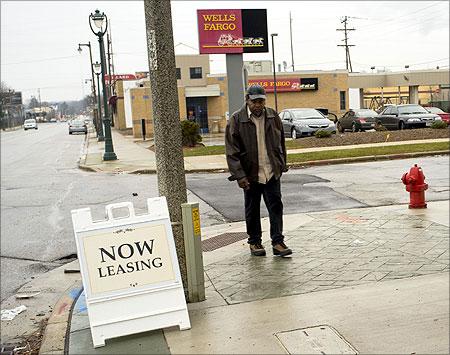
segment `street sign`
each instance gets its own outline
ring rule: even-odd
[[[165,197],[147,199],[148,214],[135,215],[133,204],[129,202],[107,205],[106,210],[107,220],[93,221],[89,208],[73,210],[72,217],[79,260],[94,347],[105,346],[105,339],[178,325],[181,330],[190,329],[190,324],[172,231],[168,208]],[[113,211],[127,210],[128,217],[115,217]]]

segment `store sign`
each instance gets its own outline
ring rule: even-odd
[[[166,199],[162,197],[147,200],[149,213],[136,216],[132,202],[114,204],[106,206],[107,220],[93,221],[89,208],[71,211],[83,284],[94,346],[105,346],[105,339],[177,325],[182,329],[190,329],[190,324],[172,231]],[[120,209],[129,211],[127,217],[114,217],[113,212]]]
[[[297,92],[307,90],[318,90],[318,78],[277,78],[276,84],[277,92]],[[274,92],[274,79],[260,79],[256,80],[252,79],[247,81],[249,86],[255,85],[259,85],[265,88],[266,92]]]
[[[105,81],[109,83],[109,82],[113,81],[122,80],[136,80],[136,76],[133,74],[116,74],[112,75],[105,75]]]
[[[141,79],[149,77],[149,72],[147,71],[143,71],[145,72],[137,72],[135,73],[136,79]]]
[[[20,92],[14,92],[12,96],[11,97],[11,105],[22,105],[22,93]]]
[[[199,44],[200,54],[215,54],[268,52],[267,17],[266,9],[216,9],[214,10],[197,10],[197,15],[199,38]]]

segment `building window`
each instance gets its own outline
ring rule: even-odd
[[[346,91],[340,91],[340,110],[345,110],[346,108]]]
[[[181,79],[181,70],[180,68],[176,68],[176,76],[177,80],[180,79]]]
[[[202,68],[200,67],[191,67],[190,70],[190,78],[193,79],[201,79],[202,77]]]

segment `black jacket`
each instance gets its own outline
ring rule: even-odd
[[[250,182],[258,182],[258,151],[256,129],[255,125],[248,116],[247,107],[245,103],[242,108],[234,113],[229,120],[226,129],[225,141],[226,151],[226,157],[229,170],[231,174],[229,181],[238,180],[244,177],[248,178]],[[287,159],[283,126],[280,118],[276,111],[266,107],[264,112],[265,116],[265,140],[268,156],[276,179],[280,178],[283,172],[287,171]]]

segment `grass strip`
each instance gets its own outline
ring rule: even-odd
[[[225,154],[225,146],[221,145],[217,146],[207,146],[201,147],[187,148],[183,148],[183,153],[185,157],[197,156],[216,155],[221,155]]]
[[[292,154],[288,154],[288,163],[299,163],[309,161],[325,160],[332,159],[347,158],[367,156],[376,156],[396,154],[421,152],[434,151],[449,150],[450,146],[449,142],[435,142],[431,143],[408,144],[388,146],[347,149],[341,149],[321,151],[300,153]]]
[[[449,142],[438,142],[414,144],[402,144],[400,141],[398,145],[390,146],[373,147],[365,148],[343,149],[339,150],[337,146],[335,150],[322,151],[306,153],[288,154],[288,162],[297,162],[313,160],[320,160],[341,158],[376,155],[383,155],[401,153],[441,150],[449,150]],[[225,154],[225,146],[203,146],[205,147],[184,148],[184,157],[214,155],[221,155]]]

